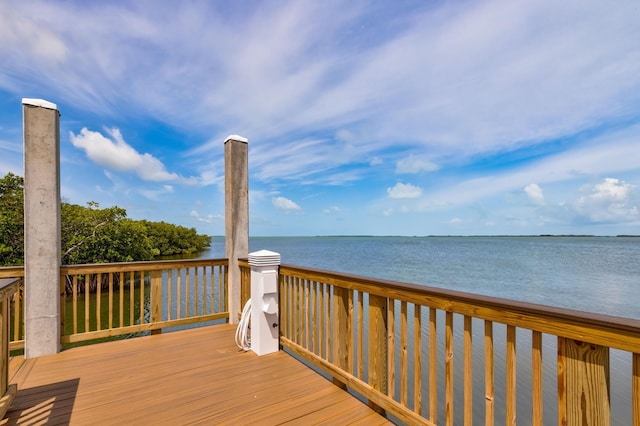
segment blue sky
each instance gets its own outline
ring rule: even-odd
[[[169,221],[212,235],[224,234],[223,143],[229,134],[238,134],[249,139],[250,235],[258,236],[362,234],[381,235],[591,234],[640,234],[640,3],[636,1],[410,1],[233,1],[162,1],[110,2],[0,0],[0,173],[23,173],[21,98],[41,98],[56,104],[61,113],[61,188],[67,202],[124,206],[131,218]]]

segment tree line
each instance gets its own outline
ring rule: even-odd
[[[199,234],[195,229],[163,222],[153,222],[145,220],[134,220],[127,218],[126,210],[117,206],[102,208],[95,202],[88,202],[87,207],[62,201],[61,206],[61,264],[85,264],[119,262],[146,261],[163,256],[191,254],[204,250],[211,245],[211,236]],[[24,178],[8,172],[0,181],[0,266],[24,265]]]

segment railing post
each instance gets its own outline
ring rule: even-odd
[[[241,309],[241,274],[237,258],[245,258],[248,254],[248,140],[236,135],[230,135],[225,142],[225,252],[229,262],[228,275],[228,302],[229,322],[233,324],[238,322]]]
[[[610,393],[609,348],[607,347],[570,339],[564,339],[564,344],[559,348],[559,352],[563,352],[564,367],[566,406],[566,422],[567,426],[578,425],[609,425],[611,420]]]
[[[55,104],[37,99],[23,99],[24,153],[24,185],[25,295],[25,358],[30,358],[57,353],[60,349],[61,324],[60,305],[60,234],[60,204],[59,113]]]
[[[0,279],[0,358],[1,362],[0,367],[0,420],[4,417],[16,394],[17,388],[16,384],[9,385],[9,325],[10,321],[9,312],[10,297],[17,291],[19,279],[14,278],[12,279]]]
[[[341,369],[348,372],[352,372],[353,361],[350,356],[349,347],[353,345],[353,334],[349,309],[349,298],[350,290],[335,286],[333,298],[334,321],[333,326],[333,363]],[[336,383],[343,387],[344,384]]]
[[[368,355],[369,353],[368,372],[369,384],[375,389],[387,395],[388,385],[387,375],[388,357],[388,298],[370,294],[369,300]],[[369,406],[382,413],[385,412],[370,401]]]
[[[151,270],[150,297],[150,317],[151,323],[157,323],[162,321],[162,270]],[[162,333],[162,329],[154,329],[150,332],[153,335]]]

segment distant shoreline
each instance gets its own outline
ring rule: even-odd
[[[410,238],[440,238],[444,237],[451,238],[640,238],[640,235],[623,234],[615,235],[570,234],[540,234],[534,235],[530,234],[516,235],[432,235],[357,235],[339,235],[315,235],[307,236],[301,235],[279,236],[250,236],[250,238],[389,238],[393,237]],[[218,236],[213,238],[223,239],[225,236]]]

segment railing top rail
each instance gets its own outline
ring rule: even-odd
[[[187,259],[125,262],[88,264],[66,265],[61,265],[61,273],[71,274],[76,273],[136,271],[143,270],[147,271],[180,267],[208,266],[213,265],[225,265],[229,260],[225,258],[215,258],[213,259]],[[0,279],[7,278],[24,277],[24,266],[8,266],[4,267],[0,267]]]
[[[61,273],[68,274],[103,272],[121,272],[138,271],[142,270],[147,271],[185,267],[208,266],[226,265],[229,259],[223,258],[216,258],[214,259],[187,259],[167,260],[127,262],[91,264],[67,265],[61,266]]]
[[[24,275],[24,266],[7,266],[5,267],[0,267],[0,278],[8,278],[23,277]]]
[[[420,285],[291,265],[283,264],[280,268],[281,273],[382,296],[479,318],[518,326],[524,328],[587,341],[630,351],[640,353],[640,320],[613,316],[506,299]]]
[[[15,293],[17,289],[17,285],[19,281],[19,278],[10,278],[6,279],[0,279],[0,300],[6,298],[11,295]]]

